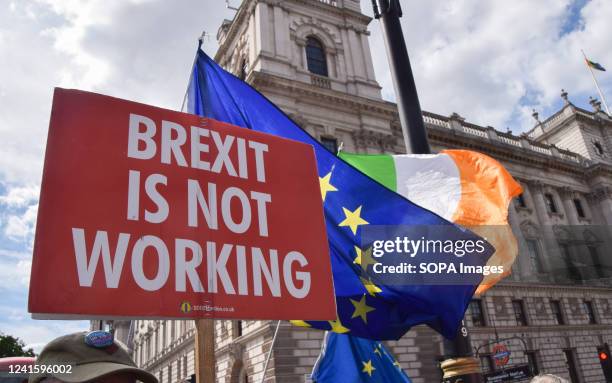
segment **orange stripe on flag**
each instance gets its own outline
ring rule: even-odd
[[[522,188],[502,165],[492,158],[480,153],[464,150],[445,150],[444,153],[452,157],[459,170],[461,181],[461,198],[454,214],[453,221],[458,224],[469,227],[474,232],[486,238],[497,250],[488,261],[488,265],[504,266],[504,274],[492,274],[485,276],[475,294],[481,294],[504,277],[508,275],[518,253],[518,248],[516,240],[508,223],[508,207],[511,200],[522,192]]]
[[[522,188],[512,177],[501,164],[492,158],[480,153],[464,150],[445,150],[444,153],[452,157],[459,170],[461,181],[461,198],[452,221],[462,225],[507,225],[508,206],[511,200],[522,192]]]

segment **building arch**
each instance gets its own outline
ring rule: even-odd
[[[321,41],[315,36],[311,35],[306,38],[306,54],[307,68],[309,72],[325,77],[329,77],[329,72],[327,62],[327,56],[326,52],[325,47]]]
[[[308,65],[307,48],[309,38],[318,40],[322,46],[325,56],[325,62],[328,69],[328,77],[337,77],[339,72],[337,66],[338,60],[338,56],[341,51],[340,43],[332,32],[321,24],[310,21],[301,20],[293,23],[291,30],[291,37],[295,42],[301,53],[302,57],[301,68],[308,70]]]
[[[310,21],[301,20],[293,23],[291,27],[291,37],[300,45],[305,45],[306,39],[308,36],[312,36],[320,40],[325,47],[327,52],[335,55],[340,48],[340,44],[332,31],[321,24]]]

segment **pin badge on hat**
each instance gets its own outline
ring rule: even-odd
[[[85,342],[88,346],[96,348],[105,348],[114,344],[114,337],[112,333],[105,331],[91,331],[85,335]]]

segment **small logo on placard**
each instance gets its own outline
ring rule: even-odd
[[[192,308],[190,303],[186,301],[185,301],[181,303],[180,310],[181,311],[184,313],[188,313],[191,312]]]
[[[105,348],[114,344],[114,337],[112,333],[104,331],[93,331],[85,334],[85,342],[88,346],[96,348]]]

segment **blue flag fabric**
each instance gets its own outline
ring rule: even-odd
[[[352,383],[411,383],[410,379],[401,368],[400,364],[380,342],[356,337],[345,334],[339,334],[328,332],[325,338],[322,352],[313,369],[312,380],[317,383],[335,383],[339,382]]]
[[[316,321],[300,322],[305,326],[379,340],[398,339],[414,325],[427,324],[448,338],[454,338],[469,302],[477,286],[421,285],[397,286],[377,285],[365,279],[358,263],[361,228],[366,225],[448,225],[450,232],[463,230],[433,213],[418,206],[373,180],[336,156],[295,123],[275,105],[251,86],[224,70],[199,48],[188,88],[188,112],[231,124],[307,143],[314,147],[321,184],[338,316],[335,321]],[[474,241],[480,237],[473,236]]]

